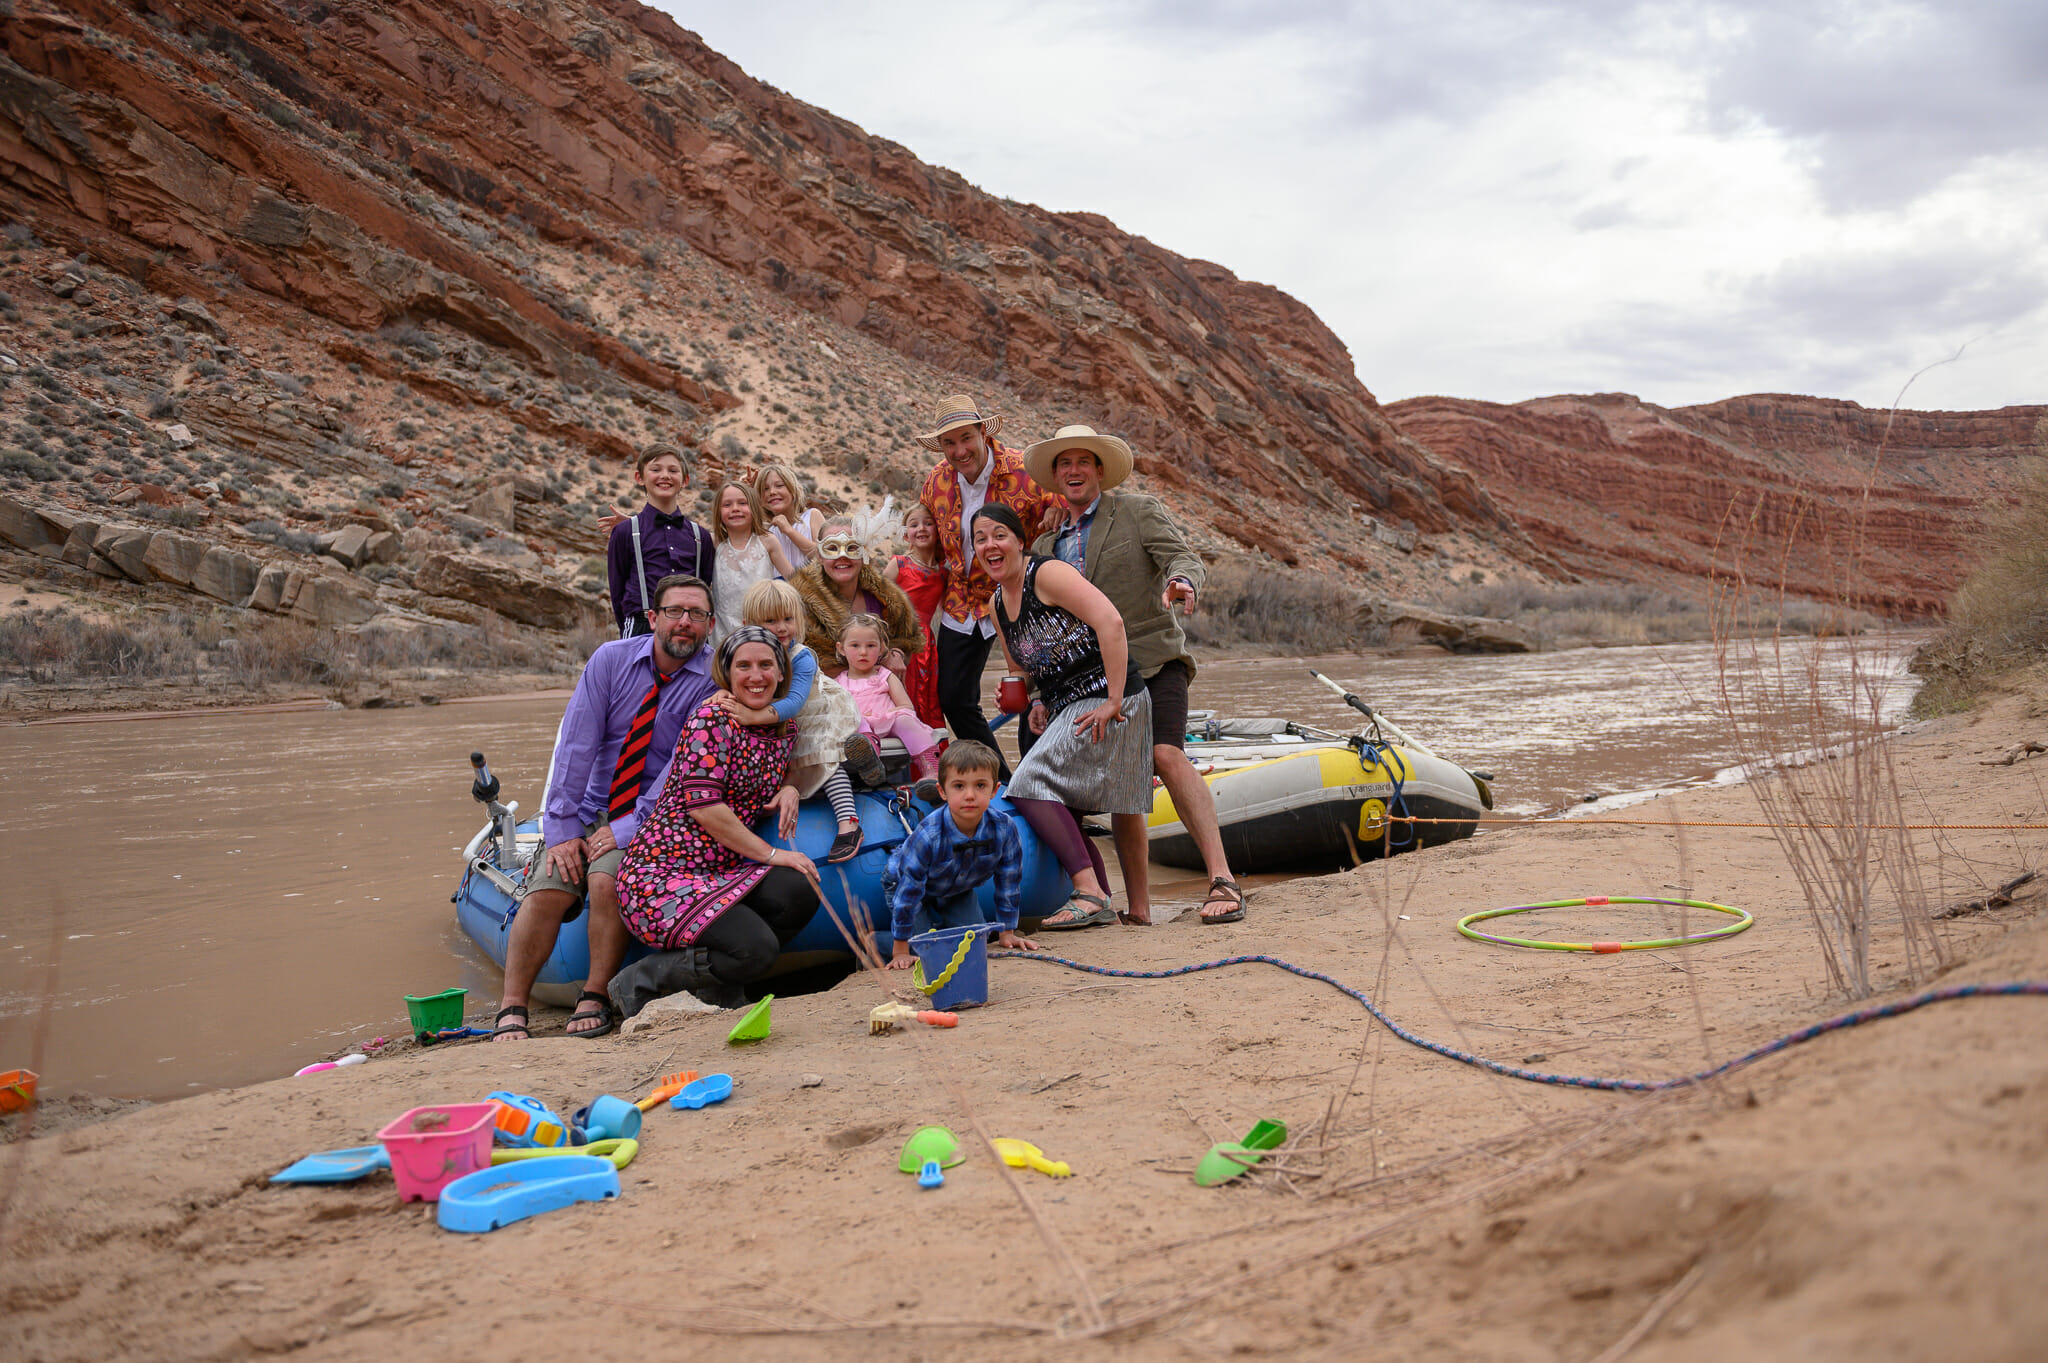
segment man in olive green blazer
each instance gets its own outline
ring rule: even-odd
[[[1065,502],[1063,525],[1038,537],[1032,552],[1071,563],[1116,606],[1125,623],[1131,659],[1143,677],[1152,700],[1154,766],[1203,859],[1212,881],[1201,913],[1204,923],[1236,922],[1244,917],[1243,895],[1231,876],[1218,827],[1213,794],[1184,754],[1189,685],[1196,669],[1174,606],[1193,611],[1204,576],[1203,566],[1156,497],[1114,491],[1132,472],[1133,457],[1127,442],[1075,424],[1025,450],[1025,467],[1034,482]],[[1120,862],[1128,867],[1146,865],[1146,821],[1143,815],[1112,815]],[[1126,922],[1150,923],[1149,895],[1144,885],[1126,885]]]

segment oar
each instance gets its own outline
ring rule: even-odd
[[[1341,697],[1344,702],[1378,725],[1382,729],[1403,745],[1427,756],[1436,756],[1432,751],[1408,735],[1383,714],[1375,711],[1357,695],[1347,690],[1343,685],[1313,669],[1309,669],[1309,673]]]

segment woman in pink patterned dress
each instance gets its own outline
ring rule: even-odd
[[[684,725],[674,757],[660,779],[652,810],[626,849],[617,880],[622,919],[633,936],[657,951],[615,975],[609,991],[622,1016],[631,1017],[654,998],[684,990],[725,1008],[745,1004],[744,986],[769,971],[782,949],[808,923],[821,900],[817,871],[811,859],[793,849],[773,847],[751,830],[764,811],[776,810],[785,839],[795,825],[798,792],[785,781],[795,725],[741,726],[716,702],[706,702]],[[788,690],[788,655],[772,632],[744,625],[721,640],[713,660],[713,679],[749,708],[766,708]]]

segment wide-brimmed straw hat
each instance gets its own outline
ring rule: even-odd
[[[967,425],[976,424],[982,425],[987,435],[994,436],[1001,428],[1001,420],[981,409],[970,395],[956,394],[940,398],[934,409],[935,428],[931,432],[915,437],[928,449],[936,452],[941,449],[939,439],[943,434]]]
[[[1052,469],[1055,458],[1062,451],[1079,448],[1095,453],[1102,466],[1101,488],[1114,488],[1133,472],[1134,458],[1130,445],[1118,437],[1098,434],[1091,426],[1071,425],[1060,428],[1052,438],[1031,444],[1024,452],[1027,473],[1042,489],[1053,490]]]

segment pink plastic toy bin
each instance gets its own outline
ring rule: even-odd
[[[493,1139],[493,1103],[484,1102],[443,1104],[412,1109],[377,1133],[388,1154],[401,1200],[438,1201],[442,1189],[454,1179],[489,1165]]]

